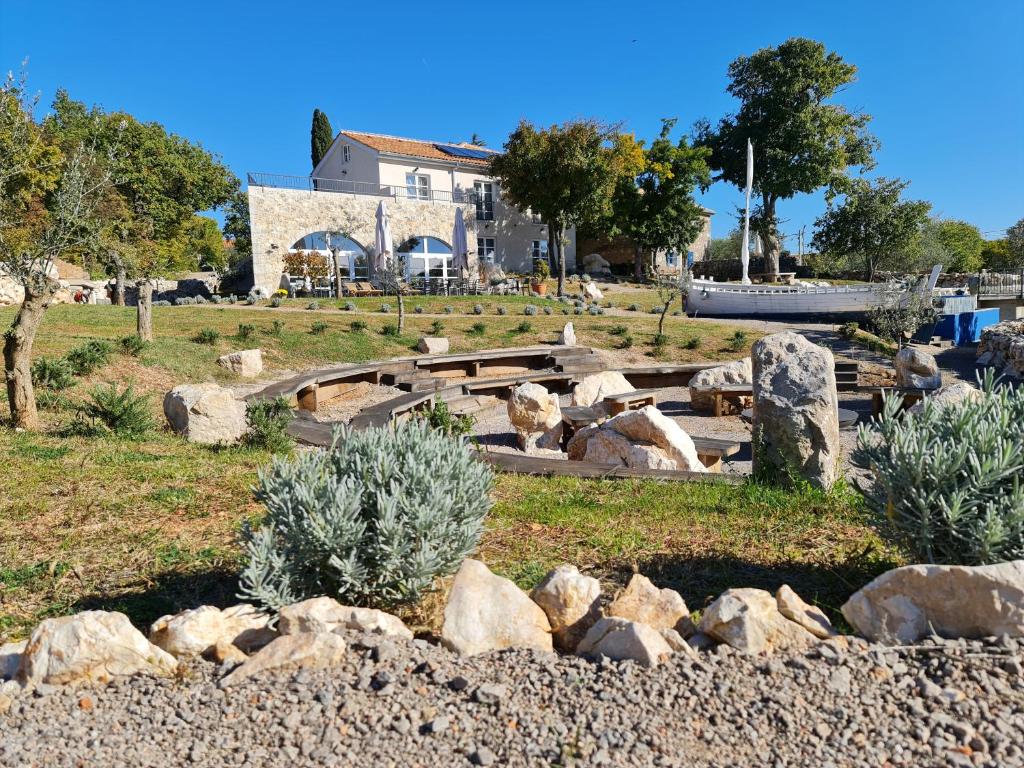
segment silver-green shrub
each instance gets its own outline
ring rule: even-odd
[[[255,497],[265,505],[268,514],[259,528],[243,527],[243,542],[247,562],[240,578],[240,596],[272,611],[312,596],[329,595],[347,604],[387,606],[416,600],[439,577],[453,572],[478,544],[489,508],[493,475],[488,466],[475,458],[467,444],[430,427],[425,421],[413,420],[392,429],[386,427],[354,432],[338,430],[331,449],[277,458],[260,473]]]
[[[899,412],[899,397],[888,398],[882,414],[871,426],[861,426],[853,461],[871,471],[872,479],[864,494],[880,521],[919,562],[977,565],[1024,558],[1024,489],[1020,483],[1024,465],[1024,390],[995,384],[991,372],[983,382],[981,398],[943,405],[926,400],[920,413]]]

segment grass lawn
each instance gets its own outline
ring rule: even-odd
[[[435,319],[441,321],[455,351],[550,342],[566,320],[562,315],[525,317],[512,311],[512,300],[506,315],[409,316],[409,330],[400,340],[380,335],[379,327],[396,319],[362,306],[363,311],[205,307],[156,308],[156,339],[138,359],[115,353],[109,364],[65,393],[63,400],[43,413],[47,428],[36,435],[0,428],[0,641],[20,637],[42,618],[91,607],[122,610],[141,626],[168,612],[208,602],[226,604],[233,600],[240,554],[235,540],[241,521],[261,514],[249,491],[267,454],[238,448],[212,449],[191,444],[160,430],[138,441],[60,436],[59,429],[93,382],[129,382],[150,395],[154,416],[159,416],[159,396],[173,385],[189,380],[234,379],[214,363],[224,351],[260,345],[268,367],[299,369],[325,363],[402,356]],[[781,491],[750,485],[736,487],[651,482],[529,478],[505,475],[497,479],[494,508],[479,555],[495,569],[529,588],[550,566],[569,561],[601,578],[611,588],[624,582],[634,568],[681,592],[695,610],[728,586],[776,587],[785,581],[833,614],[847,595],[897,558],[873,533],[854,494]],[[134,310],[109,307],[56,307],[48,311],[37,342],[37,354],[58,355],[90,338],[116,339],[133,331]],[[667,341],[657,359],[680,361],[737,357],[727,342],[734,329],[685,318],[667,318]],[[632,318],[572,316],[581,343],[606,348],[622,344],[616,326],[626,325],[636,344],[622,353],[648,360],[657,318],[639,314]],[[407,618],[419,627],[437,626],[439,597],[407,611]],[[204,327],[221,332],[213,346],[190,340]],[[235,339],[239,324],[256,326],[254,340]],[[14,311],[0,309],[0,325],[8,325]],[[351,331],[352,320],[368,322],[367,331]],[[320,335],[309,332],[316,320],[328,324]],[[486,323],[482,335],[469,333],[474,322]],[[279,333],[271,333],[274,319],[285,324]],[[527,331],[514,330],[524,319],[533,327]]]

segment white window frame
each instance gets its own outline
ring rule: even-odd
[[[489,181],[481,180],[474,180],[474,190],[476,198],[476,220],[481,221],[494,221],[494,183]]]
[[[420,174],[409,171],[406,175],[406,185],[407,197],[411,199],[430,200],[430,176],[426,174]]]
[[[351,149],[350,145],[343,145],[342,151],[343,153],[343,162],[347,163],[351,161]]]
[[[496,250],[496,242],[494,237],[477,237],[477,254],[478,258],[487,261],[494,261]]]
[[[549,246],[548,242],[545,238],[544,240],[532,240],[531,242],[530,251],[531,261],[534,262],[542,259],[546,261],[550,260],[549,251]]]

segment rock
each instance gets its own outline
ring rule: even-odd
[[[582,293],[586,299],[593,302],[603,300],[603,294],[599,289],[594,281],[588,281],[583,283],[582,288]]]
[[[647,469],[675,470],[677,466],[664,450],[651,444],[638,444],[615,431],[597,428],[584,435],[576,434],[570,442],[568,455],[571,460],[583,460],[593,463],[617,465]]]
[[[509,418],[516,431],[520,447],[528,451],[537,448],[553,450],[559,447],[562,435],[562,416],[558,395],[549,392],[539,384],[528,382],[514,388],[507,403],[507,410]]]
[[[444,613],[444,622],[441,634],[443,643],[451,649],[467,655],[508,648],[526,647],[551,652],[553,648],[550,624],[543,610],[512,582],[495,575],[479,560],[466,559],[454,579]]]
[[[420,338],[417,347],[421,353],[436,355],[437,354],[446,354],[449,350],[449,340],[444,337],[433,337],[425,336]]]
[[[655,629],[640,623],[614,617],[607,617],[601,619],[591,627],[577,648],[577,655],[593,657],[604,656],[614,660],[632,660],[649,667],[655,666],[669,657],[672,653],[672,649],[663,637]]]
[[[934,356],[924,351],[911,347],[904,347],[897,354],[894,360],[897,386],[904,387],[927,389],[936,389],[942,386],[941,374]]]
[[[1024,318],[997,323],[984,329],[977,351],[977,364],[982,365],[992,365],[1001,374],[1019,379],[1024,376]]]
[[[709,412],[713,410],[714,404],[710,391],[716,387],[734,384],[751,384],[753,376],[751,358],[747,357],[721,366],[700,371],[691,378],[689,385],[692,409],[696,411]],[[738,413],[744,408],[750,407],[753,399],[744,397],[725,401],[734,412]]]
[[[914,643],[932,633],[949,638],[978,638],[1003,635],[1024,637],[1024,559],[991,565],[980,566],[912,565],[894,569],[882,574],[853,595],[842,607],[843,615],[860,635],[872,641],[893,644]]]
[[[541,607],[548,619],[552,633],[554,646],[560,650],[573,652],[588,630],[600,617],[600,584],[597,579],[582,575],[574,565],[563,564],[548,573],[530,594],[531,599]]]
[[[834,370],[834,359],[831,351],[815,345],[796,333],[785,332],[764,337],[753,345],[753,436],[761,442],[753,454],[754,474],[764,471],[769,473],[792,472],[820,488],[830,489],[838,477],[840,456],[838,401]]]
[[[605,610],[605,615],[627,619],[644,624],[657,630],[670,629],[685,635],[693,633],[693,627],[686,604],[679,593],[667,588],[659,589],[646,577],[640,574],[634,574],[626,587]]]
[[[17,678],[22,684],[34,686],[41,684],[57,685],[81,683],[105,683],[114,678],[139,674],[166,675],[174,671],[177,663],[172,656],[151,643],[133,626],[125,615],[117,612],[86,611],[73,615],[44,620],[34,630],[23,652]]]
[[[263,370],[262,354],[260,349],[250,349],[231,353],[221,356],[217,361],[219,365],[242,377],[251,378],[258,376]]]
[[[826,615],[820,609],[805,602],[787,585],[783,585],[777,590],[776,597],[778,610],[784,617],[798,624],[816,637],[823,639],[831,637],[837,634]]]
[[[659,633],[674,653],[681,653],[695,660],[699,660],[699,654],[694,646],[691,645],[680,633],[673,629],[664,628],[659,630]]]
[[[910,409],[910,413],[921,413],[924,408],[925,402],[930,402],[933,406],[941,411],[949,407],[956,406],[967,401],[975,401],[981,399],[982,393],[978,388],[967,382],[957,382],[943,387],[926,396],[923,400],[913,405]]]
[[[247,651],[265,645],[275,637],[276,633],[268,627],[269,616],[258,611],[252,605],[242,604],[223,610],[208,605],[159,618],[151,625],[149,641],[176,657],[187,657],[207,654],[219,643],[232,643]]]
[[[593,253],[583,257],[582,262],[585,271],[589,274],[602,273],[606,273],[610,272],[610,264],[601,254]]]
[[[574,326],[572,322],[567,322],[559,336],[558,343],[559,345],[570,346],[576,346],[577,342]]]
[[[280,610],[278,628],[282,635],[305,633],[319,633],[352,630],[367,632],[377,632],[385,635],[413,639],[413,633],[398,617],[376,609],[348,606],[342,605],[330,597],[324,596],[310,599],[284,607]]]
[[[21,641],[0,645],[0,683],[14,678],[20,665],[21,656],[25,649],[28,641]]]
[[[245,432],[247,428],[245,403],[236,399],[230,390],[213,383],[179,385],[168,392],[163,401],[164,413],[171,428],[191,442],[206,444],[234,444]]]
[[[601,429],[614,431],[628,438],[635,443],[650,443],[662,449],[678,470],[696,472],[707,472],[706,467],[700,462],[692,439],[674,420],[666,416],[654,406],[649,405],[637,410],[626,411],[604,422]]]
[[[704,611],[699,626],[700,631],[744,653],[755,654],[786,650],[800,650],[807,647],[817,639],[800,625],[786,618],[779,612],[776,599],[771,593],[764,590],[749,588],[727,589]]]
[[[219,664],[239,664],[244,662],[248,657],[248,655],[231,642],[222,641],[218,641],[207,654],[211,660]]]
[[[0,306],[17,305],[23,303],[25,294],[24,289],[21,283],[6,275],[0,274]]]
[[[588,375],[576,386],[573,392],[573,406],[591,406],[602,401],[604,397],[636,391],[619,371],[606,371],[600,373]]]
[[[226,688],[236,685],[253,676],[266,671],[284,669],[324,669],[341,663],[346,653],[346,642],[338,635],[332,632],[324,633],[301,633],[280,636],[244,662],[219,681],[219,687]]]

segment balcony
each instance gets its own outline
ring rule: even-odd
[[[441,190],[425,189],[403,185],[385,185],[369,182],[263,173],[248,173],[248,185],[254,186],[297,190],[315,192],[331,192],[372,196],[376,197],[415,200],[426,202],[465,204],[476,204],[477,196],[473,190]]]

